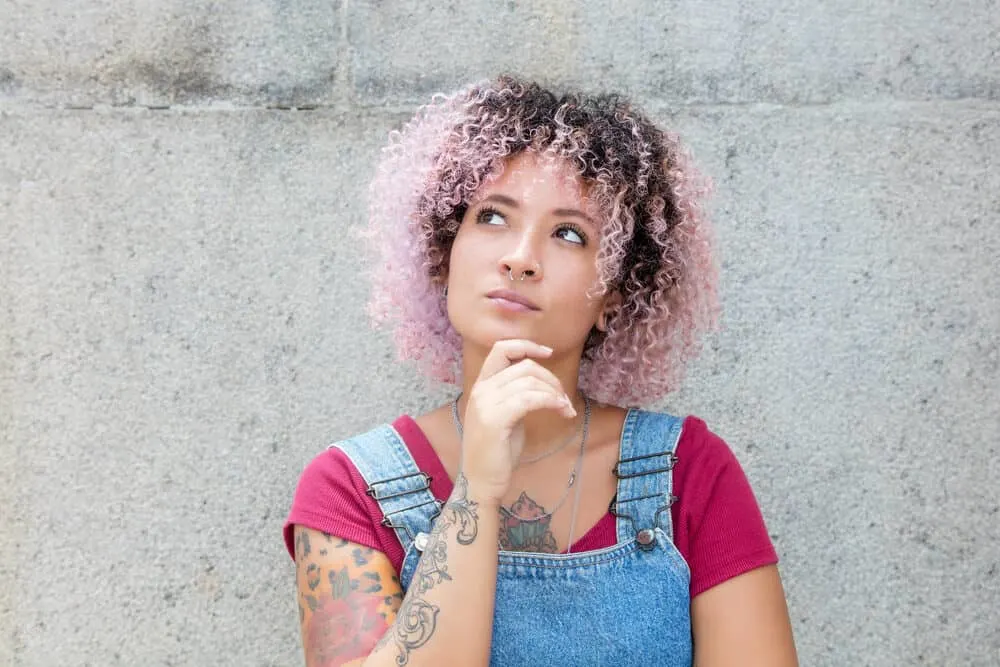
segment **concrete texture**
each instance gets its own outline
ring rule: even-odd
[[[89,107],[102,104],[118,106],[138,105],[155,107],[199,103],[220,103],[228,105],[305,106],[331,102],[339,65],[345,53],[341,4],[335,0],[319,2],[219,1],[143,1],[130,3],[98,0],[77,4],[56,1],[24,2],[4,0],[0,7],[0,92],[15,91],[22,101],[48,106]]]
[[[301,663],[291,565],[278,534],[300,469],[327,441],[398,415],[427,408],[448,394],[395,363],[385,335],[365,329],[357,243],[347,231],[363,218],[365,187],[384,135],[431,93],[507,68],[557,81],[627,90],[684,137],[718,187],[713,204],[723,258],[725,329],[710,340],[684,388],[659,407],[700,415],[731,444],[748,472],[778,546],[802,665],[1000,665],[1000,464],[1000,198],[1000,12],[995,2],[785,5],[761,2],[573,3],[264,2],[29,3],[0,0],[0,516],[0,665],[288,665]]]

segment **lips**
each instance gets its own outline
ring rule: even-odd
[[[487,297],[494,299],[501,300],[521,305],[530,310],[539,310],[539,307],[529,299],[509,289],[497,289],[488,293]]]

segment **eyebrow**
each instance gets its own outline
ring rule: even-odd
[[[596,229],[597,225],[593,219],[578,209],[566,208],[558,208],[551,211],[552,214],[558,216],[569,216],[581,218]],[[477,203],[495,202],[502,204],[514,209],[520,209],[519,202],[511,197],[501,194],[490,194]]]

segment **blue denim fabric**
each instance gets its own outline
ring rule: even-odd
[[[626,417],[621,438],[617,493],[612,509],[616,515],[617,543],[596,551],[567,554],[500,552],[490,664],[496,667],[530,665],[648,665],[690,667],[692,655],[688,566],[674,545],[671,516],[673,454],[681,433],[683,419],[660,413],[630,409]],[[398,536],[406,554],[399,578],[404,589],[409,585],[420,556],[418,535],[429,532],[441,505],[431,496],[426,475],[420,472],[398,434],[387,424],[335,445],[351,458]]]

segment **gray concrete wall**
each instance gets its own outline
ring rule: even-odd
[[[364,190],[384,135],[431,93],[507,69],[592,88],[624,89],[681,134],[719,186],[714,204],[724,268],[725,330],[711,340],[685,388],[658,407],[700,415],[731,443],[753,482],[779,552],[803,665],[1000,665],[1000,349],[1000,6],[993,0],[775,3],[766,0],[575,2],[140,1],[0,2],[0,665],[291,665],[300,662],[292,567],[278,534],[298,475],[306,461],[331,439],[434,403],[448,394],[395,363],[385,335],[366,331],[356,243],[344,231],[364,217]]]

